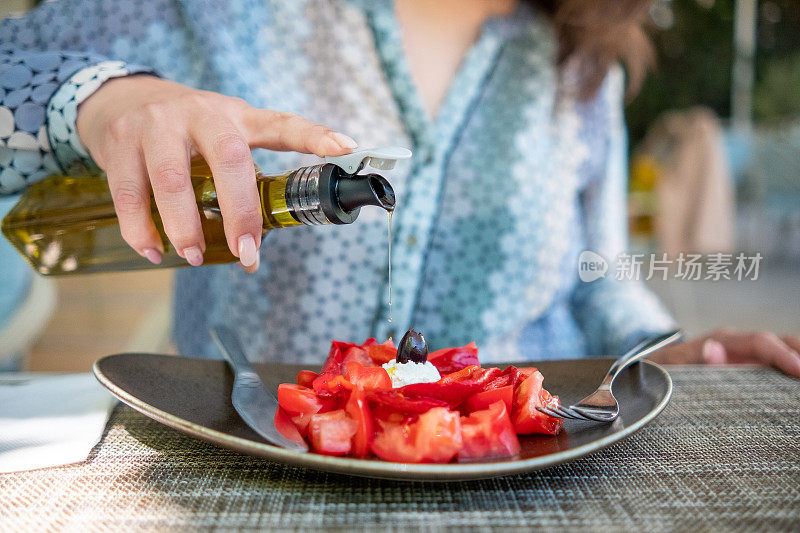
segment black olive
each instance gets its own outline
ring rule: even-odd
[[[410,328],[403,337],[399,345],[396,359],[398,363],[406,363],[410,361],[417,363],[423,363],[427,362],[428,350],[426,342],[422,334],[418,333]]]

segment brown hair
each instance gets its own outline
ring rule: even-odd
[[[627,93],[629,97],[635,94],[641,86],[648,69],[654,62],[653,48],[643,28],[652,0],[529,0],[551,17],[559,42],[558,62],[562,67],[568,60],[577,62],[581,97],[588,98],[594,94],[604,79],[610,66],[617,61],[622,61],[627,71],[628,88]]]

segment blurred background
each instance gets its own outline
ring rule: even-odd
[[[667,252],[672,259],[681,251],[702,253],[725,252],[764,256],[757,281],[685,281],[673,278],[649,280],[648,284],[657,292],[689,334],[698,334],[722,325],[796,334],[800,333],[800,3],[795,0],[655,0],[650,10],[651,36],[657,51],[657,66],[625,111],[630,135],[630,225],[633,248],[646,252]]]
[[[800,334],[800,1],[791,0],[656,0],[650,9],[651,35],[657,51],[657,66],[626,110],[630,136],[630,189],[629,212],[633,249],[645,254],[659,252],[674,258],[681,252],[762,253],[758,280],[684,281],[673,276],[648,282],[691,335],[722,325]],[[171,272],[151,272],[48,279],[30,276],[18,294],[2,293],[4,313],[0,312],[0,370],[87,371],[99,356],[122,351],[169,352]],[[30,9],[34,0],[3,0],[0,4],[0,17]],[[4,241],[0,245],[0,277],[4,261],[20,260]]]

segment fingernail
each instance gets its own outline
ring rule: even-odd
[[[152,263],[157,265],[162,262],[162,257],[161,253],[157,250],[152,248],[147,248],[142,251],[142,255]]]
[[[253,273],[257,271],[260,265],[260,257],[259,255],[255,256],[257,257],[256,262],[254,266],[247,266],[243,265],[241,261],[237,261],[236,264],[237,265],[242,268],[245,272],[249,273]]]
[[[184,257],[189,264],[193,266],[198,266],[202,265],[203,261],[203,256],[201,250],[196,246],[192,246],[194,247],[184,248],[183,253]]]
[[[343,148],[350,149],[354,149],[358,147],[358,145],[356,141],[350,137],[342,133],[338,132],[330,132],[329,135],[337,144]]]
[[[705,363],[713,365],[716,364],[724,364],[726,357],[726,352],[724,346],[720,343],[712,339],[709,339],[704,342],[702,349],[702,356]]]
[[[246,267],[251,267],[258,261],[258,253],[253,235],[247,234],[240,236],[238,243],[239,261]]]
[[[248,267],[242,267],[249,273],[255,273],[258,269],[260,265],[260,256],[256,254],[256,260],[254,264]]]

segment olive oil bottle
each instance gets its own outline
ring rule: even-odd
[[[164,252],[160,265],[153,264],[130,248],[122,237],[105,175],[75,177],[53,175],[32,185],[2,221],[2,232],[38,273],[46,275],[58,275],[177,267],[187,265],[166,237],[155,203],[151,198],[151,215],[162,241]],[[263,216],[262,236],[273,229],[302,225],[349,224],[356,220],[363,205],[374,205],[392,212],[395,204],[394,192],[388,181],[379,174],[358,174],[366,164],[383,169],[393,168],[395,160],[411,156],[405,149],[389,149],[365,150],[334,158],[327,158],[328,163],[302,168],[279,175],[264,175],[257,169],[257,185]],[[191,165],[191,178],[206,244],[203,264],[218,264],[238,261],[228,248],[214,182],[208,165],[201,159]]]

